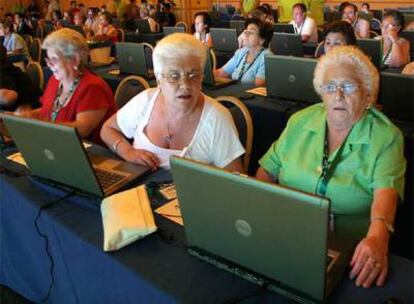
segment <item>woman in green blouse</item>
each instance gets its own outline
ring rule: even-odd
[[[393,230],[393,224],[398,198],[403,198],[404,178],[406,163],[403,154],[403,138],[399,129],[393,125],[389,119],[374,107],[376,101],[379,83],[379,74],[367,56],[355,47],[343,46],[334,49],[320,59],[315,70],[314,88],[321,95],[323,103],[311,106],[293,115],[281,135],[259,162],[261,166],[257,173],[257,178],[278,183],[305,191],[329,197],[334,220],[335,233],[340,236],[355,239],[359,241],[352,259],[350,277],[355,279],[358,286],[369,287],[374,281],[378,285],[383,285],[388,269],[388,253],[389,235]]]

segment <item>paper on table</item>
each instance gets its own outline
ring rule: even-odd
[[[183,222],[180,210],[178,199],[175,199],[156,209],[155,212],[178,224],[182,226],[183,226]]]
[[[250,93],[263,96],[267,96],[267,92],[266,87],[259,87],[245,91],[248,93]]]
[[[17,152],[8,156],[7,157],[8,160],[15,162],[26,167],[28,167],[27,164],[22,155],[20,152]]]

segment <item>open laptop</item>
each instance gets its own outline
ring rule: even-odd
[[[285,33],[274,32],[272,39],[270,43],[270,48],[274,54],[279,55],[292,56],[299,57],[303,57],[303,47],[300,35]]]
[[[298,191],[213,167],[193,161],[177,157],[171,157],[172,171],[184,224],[189,253],[232,273],[302,303],[323,302],[340,278],[346,266],[351,247],[337,250],[328,250],[328,223],[330,207],[329,199]]]
[[[383,111],[389,118],[401,122],[414,123],[414,76],[393,73],[381,72],[379,99],[378,101],[383,107]]]
[[[237,80],[222,78],[215,77],[213,70],[213,64],[209,48],[207,52],[205,67],[204,68],[204,73],[203,84],[210,87],[217,88],[221,88],[232,84],[237,83]]]
[[[165,36],[175,33],[185,33],[185,28],[183,27],[164,26],[162,27],[164,35]]]
[[[61,184],[68,186],[99,197],[105,197],[122,189],[138,178],[143,176],[150,171],[149,167],[135,165],[121,160],[114,156],[110,157],[91,151],[93,146],[86,149],[75,128],[63,125],[32,119],[25,118],[13,115],[0,114],[9,131],[11,136],[20,152],[34,175]]]
[[[119,69],[120,73],[127,74],[132,74],[142,76],[146,78],[153,78],[154,74],[151,63],[147,59],[146,53],[146,49],[145,45],[139,43],[125,42],[116,42],[116,47],[118,58]]]
[[[271,98],[284,99],[291,101],[295,101],[307,104],[312,104],[321,102],[321,99],[314,89],[313,85],[314,71],[317,61],[316,59],[274,55],[267,55],[265,58],[265,72],[267,93],[267,97]]]
[[[150,26],[148,20],[138,19],[136,20],[135,21],[136,25],[138,32],[138,33],[142,34],[143,33],[150,33],[151,31]]]
[[[215,52],[234,52],[239,48],[238,43],[237,30],[233,28],[211,28],[210,31],[211,36]]]
[[[381,69],[382,53],[383,55],[382,46],[382,40],[367,38],[358,38],[357,41],[357,46],[370,58],[372,62],[379,71]]]
[[[295,33],[294,28],[295,27],[291,24],[281,23],[277,23],[273,25],[273,30],[274,32],[285,33],[290,33],[294,34]]]
[[[245,27],[245,20],[230,20],[229,23],[229,28],[236,29],[238,35],[242,33]]]

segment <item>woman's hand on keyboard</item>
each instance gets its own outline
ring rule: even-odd
[[[129,162],[136,164],[147,166],[151,167],[152,170],[156,170],[158,168],[159,164],[159,160],[155,154],[149,151],[141,149],[136,149],[132,147],[126,151],[124,155],[124,159]]]

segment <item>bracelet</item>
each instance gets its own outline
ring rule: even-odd
[[[378,220],[382,221],[385,225],[389,233],[393,234],[395,230],[394,228],[391,224],[387,222],[386,218],[383,216],[376,216],[372,218],[371,219],[371,223],[377,220]]]
[[[118,145],[122,142],[122,139],[117,139],[119,140],[116,140],[112,146],[112,151],[115,153],[117,153],[117,149]]]

